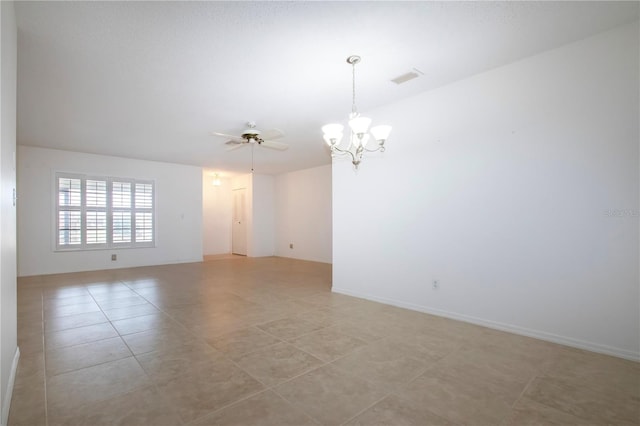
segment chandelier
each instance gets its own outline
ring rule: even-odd
[[[350,156],[355,169],[357,169],[365,152],[374,152],[379,151],[384,152],[385,149],[384,144],[388,137],[392,128],[388,125],[379,125],[369,129],[372,119],[359,115],[356,105],[355,78],[355,65],[361,61],[361,56],[353,55],[348,57],[346,61],[352,66],[352,110],[350,114],[348,123],[350,130],[349,145],[345,148],[340,148],[339,146],[342,139],[344,126],[337,123],[328,124],[322,127],[323,137],[330,148],[332,157],[346,155]],[[372,149],[366,147],[371,135],[378,145]]]

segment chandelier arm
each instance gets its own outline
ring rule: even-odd
[[[334,147],[331,147],[332,152],[337,153],[342,155],[349,154],[353,156],[353,154],[350,150],[346,149],[341,149],[336,146],[332,146]]]
[[[350,155],[352,159],[352,162],[356,162],[358,160],[357,156],[358,152],[355,153],[349,150],[341,149],[337,147],[332,147],[332,153],[336,153],[339,155]]]
[[[364,151],[369,152],[371,152],[384,151],[384,147],[383,145],[379,145],[374,149],[369,149],[365,148]]]

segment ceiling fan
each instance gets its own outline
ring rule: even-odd
[[[224,143],[228,146],[227,151],[235,150],[244,146],[253,145],[257,144],[263,147],[282,151],[288,149],[289,145],[279,142],[272,141],[285,135],[281,130],[275,128],[262,132],[256,128],[256,123],[251,121],[246,123],[247,127],[240,135],[233,135],[216,132],[212,132],[213,135],[229,138],[230,139]]]

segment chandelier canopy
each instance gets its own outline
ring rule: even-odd
[[[332,157],[339,155],[349,155],[356,170],[362,159],[364,152],[372,152],[379,151],[384,152],[385,148],[384,145],[392,129],[390,125],[378,125],[369,129],[372,121],[370,118],[362,116],[358,113],[356,103],[355,78],[355,65],[361,61],[360,56],[353,55],[348,57],[346,61],[352,66],[352,109],[350,114],[348,123],[350,130],[349,145],[344,148],[340,148],[340,142],[342,142],[344,126],[338,123],[328,124],[322,127],[323,137],[331,150]],[[371,136],[377,143],[377,147],[368,150],[367,145]]]

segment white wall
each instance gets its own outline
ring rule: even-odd
[[[212,187],[210,172],[203,172],[204,254],[219,254],[231,252],[233,195],[232,189],[247,188],[247,255],[251,257],[270,256],[274,255],[330,263],[331,257],[331,165],[318,167],[274,176],[254,174],[241,175],[230,179],[222,179],[222,187]],[[294,249],[289,248],[290,243],[294,243]]]
[[[203,195],[203,254],[207,255],[224,254],[231,253],[232,221],[232,198],[231,183],[230,179],[220,177],[221,185],[217,186],[212,185],[213,178],[210,171],[203,171],[203,179],[202,183]]]
[[[201,261],[203,236],[202,217],[203,212],[202,193],[202,170],[198,167],[104,156],[24,146],[20,146],[18,154],[18,186],[20,201],[18,208],[18,275],[21,276],[173,263]],[[156,197],[156,248],[149,248],[95,250],[71,252],[54,252],[53,214],[55,190],[53,180],[55,171],[75,172],[106,176],[124,177],[154,180]],[[110,261],[112,252],[118,254],[118,261]]]
[[[252,174],[252,185],[251,198],[252,196],[251,210],[252,214],[250,238],[248,246],[248,256],[252,257],[273,256],[275,253],[275,195],[274,176],[266,175]]]
[[[0,134],[1,138],[0,151],[0,308],[1,327],[0,348],[0,424],[6,425],[19,353],[17,345],[17,322],[16,311],[17,305],[16,282],[16,211],[13,201],[13,195],[16,179],[16,171],[14,162],[16,146],[16,102],[17,32],[13,2],[2,1],[0,5],[0,41],[1,46],[0,69]]]
[[[247,255],[252,257],[269,256],[274,255],[330,263],[331,259],[331,165],[318,167],[274,176],[254,174],[241,175],[230,179],[222,179],[222,187],[212,187],[210,172],[203,172],[204,254],[219,254],[231,252],[233,194],[232,189],[247,188]],[[290,243],[294,243],[294,249],[289,248]]]
[[[278,175],[275,181],[276,209],[276,255],[279,256],[328,263],[332,263],[332,184],[331,165],[327,165]],[[293,250],[289,247],[293,243]]]
[[[235,189],[246,188],[246,218],[245,218],[247,234],[247,256],[252,257],[256,257],[273,256],[275,252],[275,198],[274,177],[269,175],[249,174],[234,177],[231,181],[232,190]]]
[[[639,256],[639,44],[638,22],[370,112],[375,122],[394,125],[385,155],[366,158],[356,174],[348,162],[336,161],[333,167],[333,203],[333,290],[625,357],[640,359]],[[440,279],[440,289],[432,289],[432,279]]]

